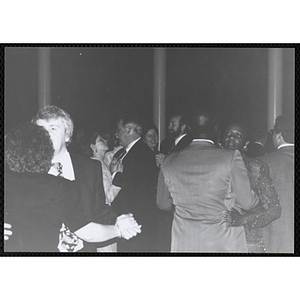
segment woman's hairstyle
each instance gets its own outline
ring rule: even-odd
[[[39,110],[37,114],[32,120],[33,123],[36,123],[38,119],[49,121],[47,120],[54,119],[61,119],[65,127],[66,134],[69,138],[68,142],[66,142],[66,145],[70,145],[72,137],[74,128],[74,124],[72,119],[68,113],[62,109],[52,105],[53,106],[47,106],[40,110]]]
[[[98,137],[100,137],[109,142],[110,138],[110,134],[106,132],[102,132],[100,131],[98,132],[93,132],[88,134],[87,139],[88,142],[91,146],[91,144],[95,144]]]
[[[148,123],[150,124],[146,124],[143,126],[142,135],[144,138],[145,136],[148,132],[149,130],[154,129],[158,136],[158,129],[156,125],[152,123]]]
[[[100,137],[107,141],[109,150],[113,149],[113,141],[111,141],[111,137],[110,133],[102,131],[94,132],[96,131],[88,131],[86,132],[85,132],[82,139],[79,144],[81,145],[79,145],[81,149],[81,154],[83,154],[91,157],[93,155],[93,151],[90,146],[91,145],[95,145],[97,138]]]
[[[21,173],[27,172],[34,173],[47,173],[51,167],[51,163],[54,153],[53,145],[48,132],[43,127],[30,123],[26,123],[11,130],[5,137],[5,148],[4,161],[10,170]]]

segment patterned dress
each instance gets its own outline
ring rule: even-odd
[[[250,253],[265,253],[265,247],[263,237],[260,228],[264,227],[280,217],[281,213],[281,207],[279,198],[274,187],[272,179],[271,179],[268,165],[262,161],[256,158],[250,158],[244,155],[243,157],[248,173],[251,189],[254,191],[261,201],[262,205],[254,210],[247,211],[246,215],[247,219],[247,223],[244,225],[248,249]]]

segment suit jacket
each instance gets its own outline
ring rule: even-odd
[[[271,177],[273,180],[275,189],[277,191],[282,209],[281,217],[262,229],[262,233],[265,241],[266,251],[268,253],[294,253],[294,146],[287,146],[279,149],[272,153],[266,154],[260,158],[267,163],[269,167]]]
[[[114,224],[116,219],[116,215],[109,206],[105,204],[105,195],[103,185],[103,178],[101,164],[100,162],[78,154],[70,153],[71,158],[74,170],[75,177],[75,181],[79,184],[81,190],[83,205],[84,206],[86,215],[89,221],[92,221],[103,224]]]
[[[81,191],[81,199],[85,212],[86,217],[89,222],[94,222],[106,225],[114,225],[117,217],[116,213],[112,211],[111,207],[105,203],[105,196],[103,184],[103,177],[101,164],[100,162],[78,154],[70,153],[75,176],[75,182],[77,182]],[[115,239],[114,239],[100,243],[85,243],[85,245],[81,252],[96,252],[96,248],[104,247],[117,241]]]
[[[160,152],[166,155],[169,153],[174,146],[174,140],[170,138],[167,138],[163,140],[160,145]]]
[[[166,139],[161,142],[160,148],[160,152],[166,155],[173,152],[177,152],[180,151],[186,147],[191,143],[192,139],[191,135],[190,134],[186,134],[177,144],[177,145],[174,144],[174,140],[169,138]]]
[[[173,203],[175,208],[172,230],[172,237],[171,252],[247,252],[246,240],[243,227],[228,227],[223,221],[222,212],[231,208],[249,210],[257,205],[258,201],[251,189],[243,159],[239,151],[218,148],[206,141],[194,141],[180,152],[173,152],[166,157],[162,165],[158,181],[157,204],[160,209],[170,209]]]
[[[173,146],[175,147],[171,149],[170,153],[177,152],[178,152],[186,148],[191,143],[193,139],[191,135],[189,134],[185,135],[177,144],[177,145]]]
[[[140,139],[129,151],[124,158],[123,163],[124,168],[122,173],[118,172],[113,179],[113,184],[122,188],[112,203],[112,209],[119,214],[132,212],[138,223],[142,225],[142,233],[127,242],[126,245],[119,243],[118,248],[122,251],[149,251],[153,250],[154,244],[152,238],[156,233],[156,215],[157,209],[155,201],[155,197],[157,181],[158,169],[156,166],[155,157],[153,151]]]

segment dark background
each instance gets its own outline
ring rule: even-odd
[[[115,123],[119,114],[126,112],[138,113],[144,120],[153,121],[153,47],[71,47],[61,46],[51,48],[51,104],[61,107],[71,114],[75,122],[75,128],[110,129]],[[218,111],[224,120],[234,116],[241,116],[251,124],[255,123],[259,124],[267,129],[268,69],[268,48],[213,48],[167,47],[166,56],[166,89],[167,121],[172,114],[179,112],[187,113],[200,103],[207,103]],[[36,113],[38,109],[38,47],[6,47],[5,52],[5,131],[18,123],[30,120]],[[283,51],[283,113],[294,114],[294,49],[286,47]]]

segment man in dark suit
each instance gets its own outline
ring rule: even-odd
[[[180,147],[179,143],[184,143],[184,140],[189,137],[187,137],[188,131],[189,133],[189,128],[188,121],[186,116],[181,115],[177,114],[179,115],[173,115],[170,119],[168,127],[168,137],[164,140],[161,143],[160,148],[160,152],[161,152],[166,155],[173,151],[176,147]],[[190,140],[189,142],[186,144],[189,144]]]
[[[279,197],[282,208],[281,217],[262,229],[262,233],[263,235],[267,253],[294,253],[294,126],[292,117],[280,116],[276,118],[275,126],[273,132],[273,141],[276,151],[265,155],[260,158],[269,165],[270,174]]]
[[[109,206],[105,204],[105,197],[103,185],[102,171],[100,162],[90,159],[81,155],[69,153],[66,147],[70,144],[74,127],[73,122],[69,114],[60,108],[53,106],[47,106],[40,110],[32,121],[38,125],[43,127],[49,132],[55,152],[52,160],[53,164],[58,163],[61,165],[60,174],[56,173],[59,171],[53,165],[48,173],[54,175],[59,175],[69,180],[74,180],[78,182],[80,187],[81,193],[82,203],[85,210],[85,214],[90,222],[94,221],[98,223],[109,225],[115,224],[117,215],[113,212]],[[97,244],[97,247],[104,246],[108,243]],[[92,246],[93,250],[90,247],[90,250],[95,251],[94,246]],[[89,247],[85,247],[86,252]]]
[[[125,149],[123,157],[118,161],[112,162],[111,167],[114,185],[122,188],[113,202],[112,207],[114,211],[119,214],[132,212],[138,223],[142,225],[142,232],[139,236],[135,237],[129,241],[118,243],[118,252],[151,252],[157,250],[157,209],[155,200],[158,170],[156,166],[155,157],[153,151],[145,144],[141,138],[142,132],[142,127],[140,122],[133,116],[125,116],[120,119],[117,126],[116,136],[121,144]]]

